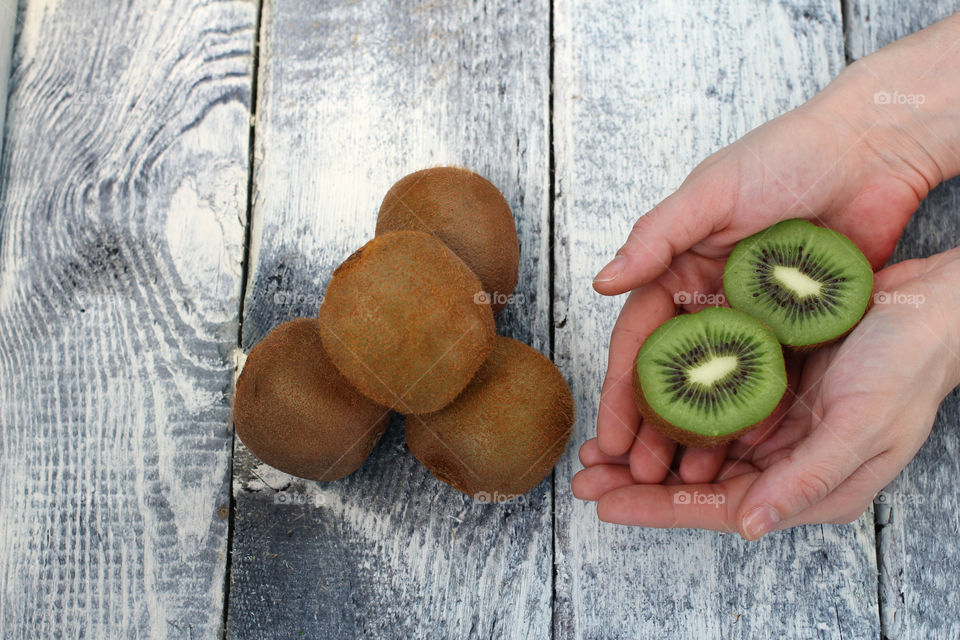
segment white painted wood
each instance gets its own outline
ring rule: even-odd
[[[4,125],[6,112],[8,85],[11,68],[11,61],[14,37],[16,32],[16,24],[18,16],[18,0],[0,0],[0,156],[2,158]]]
[[[623,299],[605,299],[593,292],[590,280],[621,245],[636,218],[674,190],[698,161],[770,118],[805,101],[841,70],[844,60],[839,2],[828,1],[702,3],[695,0],[654,0],[642,3],[559,0],[555,1],[555,52],[554,119],[556,162],[556,274],[555,287],[556,359],[573,385],[578,414],[572,445],[556,471],[556,593],[554,633],[557,638],[865,638],[878,636],[877,587],[872,515],[848,527],[806,527],[774,534],[753,545],[735,536],[700,531],[633,529],[599,523],[593,505],[573,499],[568,484],[580,466],[575,449],[593,434],[608,338]]]
[[[203,2],[188,0],[114,2],[31,0],[24,3],[9,102],[0,232],[0,638],[213,638],[222,630],[231,436],[228,401],[240,297],[248,162],[249,105],[256,8],[252,1]]]
[[[960,588],[957,577],[960,573],[960,431],[960,396],[956,391],[942,404],[929,440],[900,476],[883,491],[876,504],[878,515],[878,555],[880,559],[880,604],[883,635],[892,640],[960,638]],[[918,3],[887,0],[851,0],[846,8],[847,40],[851,59],[858,59],[879,48],[960,10],[960,0],[944,0]],[[907,226],[891,262],[931,255],[960,245],[960,180],[954,179],[934,189]]]
[[[432,165],[461,164],[483,174],[502,190],[517,218],[521,248],[519,296],[498,318],[499,330],[546,352],[549,346],[549,41],[547,0],[525,0],[515,3],[395,0],[388,2],[267,0],[263,11],[256,127],[253,222],[243,327],[243,349],[248,351],[276,324],[299,315],[314,315],[334,267],[373,235],[377,210],[389,186],[408,172]],[[437,481],[404,450],[402,424],[398,419],[367,463],[351,477],[327,485],[298,480],[261,465],[238,442],[234,478],[235,511],[228,626],[231,637],[450,637],[545,638],[551,633],[551,482],[546,480],[520,503],[488,506],[473,502]]]

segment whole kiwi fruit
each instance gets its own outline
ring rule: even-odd
[[[479,501],[498,502],[511,499],[532,489],[550,472],[566,448],[574,420],[574,406],[570,389],[553,363],[534,349],[510,338],[498,337],[490,355],[473,380],[454,402],[437,412],[421,416],[408,417],[406,423],[406,441],[411,452],[435,477]]]
[[[519,245],[515,221],[508,204],[498,189],[484,177],[465,168],[447,166],[426,169],[407,175],[390,188],[381,205],[377,219],[376,234],[401,230],[423,231],[435,235],[459,256],[477,275],[491,300],[493,311],[498,312],[506,305],[515,287],[518,275]]]
[[[416,231],[384,232],[363,246],[336,269],[326,291],[319,315],[323,345],[337,368],[359,391],[377,403],[407,414],[434,412],[450,403],[466,386],[493,348],[495,328],[491,307],[476,276],[456,254],[433,235]]]
[[[266,463],[284,472],[310,480],[329,481],[339,479],[355,471],[370,454],[388,424],[390,411],[372,402],[355,390],[339,373],[324,351],[320,335],[320,324],[317,319],[302,318],[279,325],[251,350],[237,382],[233,410],[233,419],[237,435],[250,451]]]

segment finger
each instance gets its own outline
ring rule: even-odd
[[[707,258],[687,251],[675,258],[669,270],[656,280],[671,294],[675,304],[692,313],[707,307],[722,305],[726,302],[722,292],[722,278],[725,260]]]
[[[597,424],[598,446],[607,455],[615,456],[627,453],[634,441],[640,422],[640,416],[636,406],[632,384],[632,371],[635,358],[641,344],[654,329],[675,314],[675,307],[670,296],[660,285],[655,283],[631,293],[624,305],[612,332],[608,356],[608,366],[602,386],[598,409]]]
[[[579,451],[579,458],[581,463],[586,467],[605,464],[621,465],[626,466],[629,464],[629,455],[625,454],[618,456],[610,456],[602,452],[599,448],[596,437],[586,441],[581,447]]]
[[[791,454],[767,468],[750,491],[737,515],[739,519],[738,528],[745,539],[756,539],[777,528],[780,522],[788,521],[798,514],[822,501],[856,470],[867,459],[873,457],[867,430],[862,429],[858,417],[835,410],[827,412],[811,432],[810,436],[796,447]]]
[[[837,487],[826,499],[801,512],[778,526],[778,530],[809,524],[829,523],[834,524],[844,524],[856,520],[870,505],[875,497],[899,472],[902,466],[895,463],[893,454],[885,452],[866,462]]]
[[[652,426],[645,423],[641,426],[635,442],[629,453],[629,461],[630,471],[636,483],[654,484],[663,482],[670,472],[671,465],[677,448],[677,443],[663,435]]]
[[[760,475],[757,471],[736,476],[719,483],[687,485],[635,485],[618,488],[604,494],[599,498],[597,508],[598,517],[603,521],[628,525],[667,528],[697,528],[733,532],[737,530],[736,513],[743,498],[753,481]]]
[[[743,474],[752,473],[760,470],[751,463],[744,460],[727,459],[722,466],[715,479],[715,482],[721,482]]]
[[[678,474],[685,484],[693,484],[708,483],[713,481],[725,461],[729,445],[710,448],[696,448],[688,447],[683,453],[679,468]]]
[[[572,478],[572,490],[575,497],[582,500],[596,500],[608,492],[633,484],[628,467],[617,465],[596,465],[580,471]]]
[[[680,189],[658,204],[635,223],[624,245],[618,250],[614,259],[599,272],[592,285],[598,292],[605,295],[618,295],[649,283],[669,269],[673,259],[725,226],[736,201],[732,184],[726,180],[711,179],[709,171],[696,179],[682,185]]]

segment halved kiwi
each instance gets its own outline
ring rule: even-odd
[[[743,311],[761,320],[773,329],[781,343],[799,351],[805,351],[840,338],[851,330],[863,316],[870,302],[873,288],[873,271],[867,259],[854,243],[838,232],[816,226],[807,221],[797,219],[781,222],[738,243],[731,254],[724,270],[723,287],[730,306]]]
[[[738,437],[772,414],[786,392],[787,378],[782,349],[773,332],[759,321],[742,312],[724,307],[714,307],[692,314],[678,316],[662,324],[645,341],[638,352],[633,373],[633,383],[638,407],[644,418],[665,435],[685,445],[700,447],[716,446]]]

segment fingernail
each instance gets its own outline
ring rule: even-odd
[[[754,508],[742,519],[742,526],[745,536],[748,540],[755,540],[772,531],[780,521],[780,517],[776,510],[765,504]]]
[[[627,260],[626,256],[619,254],[600,271],[594,279],[594,282],[609,282],[617,278],[626,266]]]

